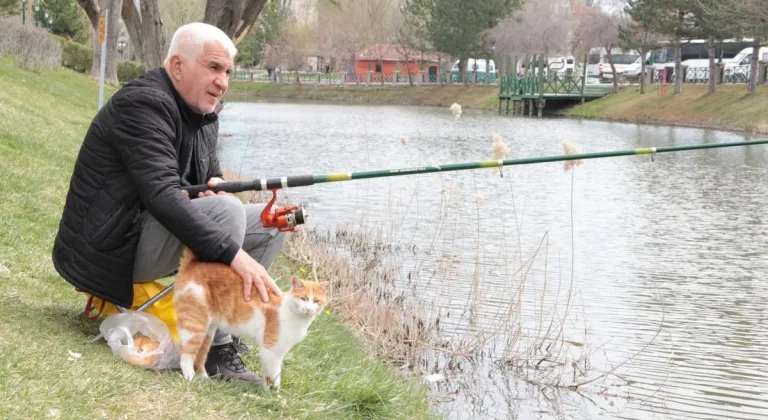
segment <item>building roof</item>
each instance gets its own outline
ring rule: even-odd
[[[364,49],[361,53],[357,54],[357,60],[372,60],[391,61],[398,62],[407,61],[406,56],[410,61],[422,60],[422,56],[422,52],[407,48],[394,44],[375,44]],[[430,62],[438,62],[437,54],[424,52],[423,55],[423,60]]]

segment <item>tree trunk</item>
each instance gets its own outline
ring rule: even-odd
[[[646,62],[646,56],[648,51],[644,46],[641,50],[641,68],[639,80],[640,86],[640,95],[645,94],[646,86],[646,71],[647,67]]]
[[[104,80],[105,84],[114,84],[118,83],[117,69],[118,65],[117,60],[117,40],[119,33],[120,12],[122,8],[122,4],[123,0],[101,0],[99,6],[100,17],[103,13],[102,11],[109,9],[109,14],[106,20],[107,27],[106,38],[106,55]],[[93,50],[92,68],[91,73],[92,77],[98,80],[100,77],[100,68],[102,52],[102,46],[99,40],[99,29],[98,20],[94,29],[96,33],[92,40]]]
[[[384,76],[385,78],[384,72],[383,63],[380,57],[377,61],[378,61],[379,67],[381,71],[379,73],[380,81],[381,85],[384,85]]]
[[[142,45],[144,44],[144,38],[141,29],[141,18],[133,0],[124,0],[122,8],[122,18],[126,26],[131,41],[134,47],[133,49],[138,55],[140,61],[145,64],[144,53]]]
[[[618,84],[616,68],[612,58],[612,45],[609,44],[605,49],[606,49],[606,55],[610,64],[613,77],[613,92],[616,93],[618,92]]]
[[[757,87],[759,72],[759,65],[760,51],[761,41],[759,37],[755,37],[753,43],[753,50],[750,62],[750,76],[748,86],[748,90],[749,94],[757,94]]]
[[[716,53],[715,44],[715,40],[713,36],[710,36],[708,40],[708,47],[709,69],[709,76],[708,80],[709,86],[709,93],[716,93],[716,79],[715,75],[717,70],[716,69],[715,57]]]
[[[409,86],[413,87],[413,81],[412,74],[410,66],[410,61],[409,56],[410,55],[406,54],[407,76],[408,75]]]
[[[142,46],[144,61],[146,70],[153,68],[162,66],[165,56],[167,48],[165,35],[163,29],[163,25],[158,5],[157,0],[141,0],[140,6],[141,14],[141,28],[144,38]],[[124,0],[128,2],[133,0]]]
[[[674,94],[680,94],[682,90],[682,84],[683,78],[681,64],[681,37],[678,35],[675,40],[675,81]]]
[[[466,69],[467,60],[464,58],[460,58],[458,65],[458,82],[462,83],[467,84]]]

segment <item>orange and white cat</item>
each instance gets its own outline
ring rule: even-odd
[[[206,263],[199,261],[189,249],[185,249],[175,281],[174,303],[177,315],[177,326],[181,347],[180,365],[184,378],[191,381],[195,376],[207,378],[204,365],[215,331],[220,330],[241,337],[249,338],[259,345],[263,375],[267,384],[279,389],[283,359],[296,344],[303,340],[311,323],[324,307],[330,282],[303,281],[293,276],[290,291],[281,297],[269,292],[270,303],[266,303],[255,293],[251,300],[246,302],[243,297],[243,281],[230,267],[219,263]]]

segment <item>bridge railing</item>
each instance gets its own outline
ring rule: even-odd
[[[582,76],[564,76],[556,75],[549,77],[540,77],[535,75],[525,76],[512,74],[504,76],[500,80],[500,95],[505,96],[530,96],[546,94],[580,95],[583,94],[582,81]]]

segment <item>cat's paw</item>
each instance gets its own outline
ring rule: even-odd
[[[187,381],[191,381],[196,377],[195,373],[194,368],[190,366],[186,366],[182,365],[181,368],[183,376]]]

